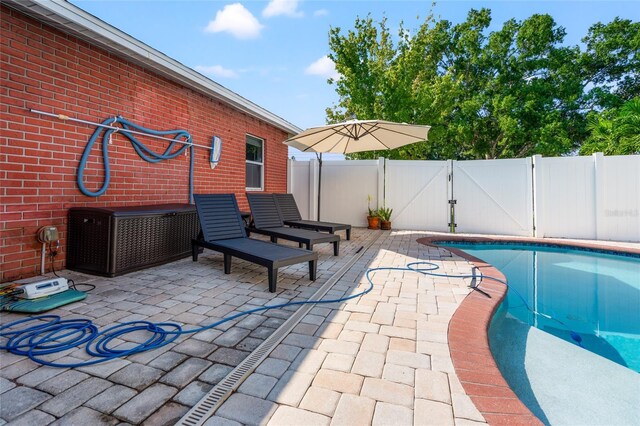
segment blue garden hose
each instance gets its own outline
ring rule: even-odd
[[[88,319],[62,319],[56,315],[43,315],[22,319],[0,326],[0,337],[8,340],[0,348],[19,355],[23,355],[40,364],[53,367],[72,368],[91,365],[164,346],[176,340],[180,335],[197,333],[220,325],[243,316],[258,312],[298,305],[339,303],[365,295],[373,289],[372,274],[378,271],[411,271],[437,277],[490,279],[505,284],[517,294],[534,314],[543,315],[529,308],[522,296],[504,281],[490,276],[466,274],[461,275],[441,274],[433,272],[440,267],[435,263],[422,261],[408,263],[405,267],[380,267],[367,269],[365,276],[369,284],[367,289],[353,295],[332,299],[298,301],[260,307],[235,314],[206,326],[185,330],[179,324],[167,322],[155,323],[144,321],[134,321],[116,325],[101,331]],[[94,358],[81,362],[70,363],[52,362],[42,359],[41,356],[76,348],[85,344],[85,351]],[[135,331],[146,331],[152,334],[147,340],[127,349],[117,349],[110,346],[114,340]],[[560,321],[555,319],[570,332],[572,338],[579,344],[582,340],[578,334],[570,330]],[[20,330],[15,327],[31,323],[36,323]]]
[[[193,200],[193,177],[194,159],[190,133],[185,130],[173,130],[159,131],[148,129],[131,122],[120,116],[108,118],[102,122],[102,126],[112,126],[119,122],[124,130],[122,134],[128,139],[139,156],[147,162],[154,163],[175,158],[189,148],[190,163],[189,168],[189,204]],[[102,157],[104,169],[104,180],[102,185],[96,192],[88,190],[84,183],[84,171],[93,146],[104,128],[99,126],[91,136],[85,148],[79,164],[77,176],[77,183],[80,190],[85,196],[96,197],[104,194],[110,184],[110,169],[108,148],[110,138],[113,133],[118,133],[119,129],[109,128],[105,130],[102,139]],[[142,143],[133,135],[125,131],[132,129],[157,136],[175,135],[163,153],[156,153]],[[178,143],[182,145],[172,153]],[[179,142],[182,138],[185,142]]]

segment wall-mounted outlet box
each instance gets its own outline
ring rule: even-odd
[[[46,226],[39,229],[38,234],[38,238],[39,242],[44,243],[48,243],[53,242],[59,240],[59,236],[57,228],[54,226]]]

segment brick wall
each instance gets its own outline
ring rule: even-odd
[[[84,149],[95,128],[31,113],[30,108],[62,114],[95,122],[119,115],[137,124],[156,130],[185,129],[191,133],[194,143],[208,145],[215,134],[223,139],[222,159],[214,170],[209,169],[209,150],[195,148],[194,192],[235,192],[242,208],[247,208],[245,193],[245,137],[248,133],[265,139],[265,191],[286,192],[286,169],[287,147],[281,143],[288,137],[285,132],[216,100],[175,83],[71,36],[65,34],[4,6],[0,6],[1,41],[0,48],[0,130],[1,224],[0,283],[40,274],[40,244],[36,239],[36,232],[41,226],[56,225],[61,232],[61,253],[56,258],[55,269],[64,268],[67,211],[70,207],[156,204],[188,201],[188,181],[189,157],[182,155],[175,159],[154,164],[143,161],[123,135],[115,135],[110,146],[111,181],[107,192],[99,197],[87,197],[79,191],[76,181],[77,168]],[[94,192],[100,187],[104,177],[100,142],[95,144],[85,172],[86,187]],[[163,152],[168,142],[141,138],[145,144],[156,151]]]

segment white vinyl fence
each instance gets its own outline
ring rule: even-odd
[[[520,159],[462,161],[412,161],[392,160],[324,161],[322,167],[321,220],[350,223],[356,226],[366,226],[367,197],[372,196],[371,208],[385,205],[394,209],[392,217],[393,228],[448,232],[455,228],[455,232],[565,238],[576,238],[640,242],[640,156],[594,156],[549,158],[538,156]],[[289,161],[288,191],[294,194],[303,217],[317,220],[319,163],[315,161]]]

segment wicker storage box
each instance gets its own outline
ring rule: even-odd
[[[191,252],[191,239],[196,237],[199,231],[199,225],[195,206],[187,204],[166,204],[129,207],[80,208],[71,208],[69,214],[67,248],[67,269],[112,277],[152,266],[166,263],[189,256]]]

